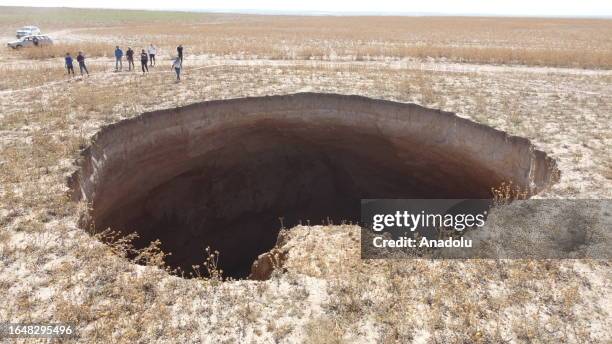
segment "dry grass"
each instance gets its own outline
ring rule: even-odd
[[[0,13],[0,30],[12,36],[16,28],[26,23],[36,25],[47,31],[62,29],[68,27],[77,27],[81,28],[159,23],[191,23],[214,22],[224,19],[228,15],[179,12],[168,12],[137,10],[99,10],[67,8],[3,7]]]
[[[409,343],[424,340],[429,343],[559,342],[565,343],[600,342],[594,334],[589,319],[592,315],[580,314],[588,284],[575,277],[571,261],[483,260],[470,260],[430,261],[421,259],[379,260],[360,260],[359,245],[343,246],[359,235],[359,227],[329,227],[316,229],[294,228],[294,239],[302,243],[294,247],[286,266],[291,270],[326,279],[330,282],[330,303],[326,305],[325,316],[311,320],[307,327],[308,340],[320,343],[333,343],[350,342],[372,335],[378,343]],[[322,256],[312,257],[312,249],[320,249],[322,239],[341,246],[342,250],[323,252]],[[323,230],[326,234],[325,239],[317,238]],[[332,269],[320,270],[324,265],[331,265]]]
[[[62,66],[61,61],[55,66],[42,66],[32,65],[25,68],[14,68],[11,66],[0,66],[0,91],[12,89],[17,89],[37,86],[60,78],[67,73]]]
[[[86,57],[107,57],[114,56],[114,52],[115,46],[104,43],[89,42],[85,43],[58,43],[37,48],[25,48],[18,51],[19,55],[23,58],[30,59],[38,59],[59,58],[64,57],[66,53],[70,53],[75,59],[78,52],[82,51]]]
[[[237,15],[171,12],[60,10],[52,10],[44,19],[42,10],[21,10],[9,8],[7,13],[13,13],[10,18],[0,18],[0,28],[12,36],[16,23],[33,22],[54,29],[62,29],[66,38],[75,36],[86,42],[86,48],[91,56],[103,56],[113,53],[103,45],[115,46],[115,42],[123,46],[143,47],[152,42],[160,46],[165,54],[172,54],[177,44],[184,44],[187,54],[204,54],[237,58],[369,60],[387,58],[434,58],[462,62],[612,69],[612,42],[609,38],[612,27],[612,20],[600,19],[582,19],[427,17],[320,17]],[[32,53],[33,58],[58,55],[54,53],[42,54]],[[102,42],[100,47],[88,47],[91,41]],[[85,25],[85,17],[90,19]]]
[[[360,17],[276,17],[272,20],[266,17],[248,16],[238,21],[229,19],[219,24],[159,25],[134,26],[127,34],[122,28],[108,28],[94,29],[87,32],[116,36],[121,35],[126,42],[154,41],[171,51],[180,42],[193,54],[210,54],[223,56],[262,57],[277,59],[329,59],[336,58],[358,60],[378,59],[383,57],[400,58],[444,58],[460,62],[539,65],[546,66],[592,68],[612,68],[612,45],[607,34],[612,28],[612,21],[606,20],[486,18]]]

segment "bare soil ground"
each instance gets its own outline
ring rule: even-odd
[[[562,180],[539,198],[612,198],[612,70],[612,20],[461,18],[306,18],[115,11],[53,10],[52,15],[37,9],[22,17],[3,7],[0,17],[0,36],[10,38],[16,26],[39,22],[43,30],[53,31],[59,44],[87,53],[91,77],[66,77],[59,51],[39,53],[0,50],[0,322],[72,322],[78,325],[82,342],[434,342],[550,342],[605,343],[611,341],[612,276],[609,262],[577,260],[553,261],[480,260],[462,261],[364,261],[359,258],[359,231],[355,226],[318,226],[293,228],[287,235],[292,250],[284,271],[265,282],[239,281],[221,283],[213,279],[181,279],[155,266],[139,266],[116,254],[123,252],[120,246],[112,250],[76,225],[78,213],[85,205],[68,202],[66,179],[75,169],[73,161],[101,126],[148,111],[184,105],[205,100],[312,91],[362,95],[440,108],[531,140],[558,161]],[[146,77],[137,72],[113,72],[112,47],[117,44],[141,48],[152,41],[162,47],[157,66]],[[184,81],[175,84],[169,60],[179,42],[186,46]]]

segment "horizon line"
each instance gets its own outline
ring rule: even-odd
[[[12,6],[0,5],[0,7],[51,9],[103,10],[147,11],[152,12],[170,12],[224,14],[235,14],[281,16],[331,16],[345,17],[356,16],[369,16],[390,17],[395,16],[404,17],[486,17],[529,18],[592,19],[612,19],[612,14],[590,14],[574,15],[552,14],[516,14],[508,13],[504,14],[496,13],[468,13],[446,12],[412,12],[400,11],[396,12],[386,11],[329,11],[307,10],[283,10],[261,9],[232,9],[188,8],[129,8],[107,7],[82,7],[60,6],[30,6],[26,5],[18,6]]]

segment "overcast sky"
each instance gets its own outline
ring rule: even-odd
[[[138,0],[0,0],[0,5],[11,6],[113,8],[152,9],[235,11],[276,12],[299,12],[306,13],[323,12],[343,14],[358,13],[410,14],[419,13],[491,15],[569,16],[612,16],[612,0],[457,0],[302,0],[298,1],[288,0],[222,0],[218,1],[186,0],[174,1]]]

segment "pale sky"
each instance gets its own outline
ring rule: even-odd
[[[417,0],[302,0],[298,1],[286,0],[217,0],[213,1],[191,0],[168,1],[146,0],[0,0],[0,6],[70,7],[91,8],[112,8],[186,10],[236,11],[275,12],[300,12],[304,13],[321,12],[344,14],[357,13],[411,14],[418,13],[489,15],[563,16],[612,16],[612,0]]]

